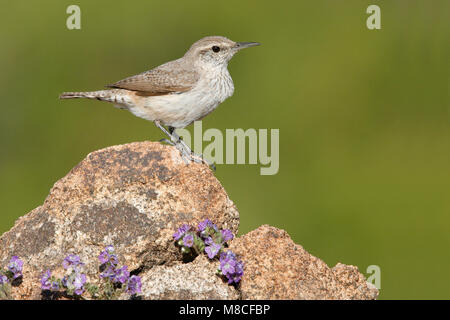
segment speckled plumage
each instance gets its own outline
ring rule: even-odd
[[[228,63],[235,53],[244,48],[256,45],[258,43],[240,42],[235,42],[224,37],[214,36],[204,38],[194,43],[182,58],[168,62],[151,70],[127,78],[107,86],[112,89],[88,92],[69,92],[61,94],[60,99],[79,98],[96,99],[113,103],[116,107],[128,110],[137,116],[150,121],[157,121],[174,128],[182,128],[204,117],[211,112],[221,103],[233,94],[234,90],[233,81],[227,69]]]

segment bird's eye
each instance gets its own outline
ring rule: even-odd
[[[214,46],[210,49],[212,49],[212,51],[216,53],[220,51],[220,47],[218,46]]]

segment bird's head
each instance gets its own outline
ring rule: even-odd
[[[208,65],[216,67],[226,67],[231,58],[239,51],[242,49],[254,46],[261,45],[256,42],[235,42],[227,38],[220,36],[209,36],[199,40],[192,45],[185,55],[186,58],[193,59],[197,63],[204,65]]]

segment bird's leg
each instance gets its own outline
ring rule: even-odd
[[[191,156],[189,150],[186,150],[176,137],[172,135],[172,133],[173,129],[166,130],[161,124],[160,121],[156,120],[154,122],[156,126],[166,134],[170,139],[170,141],[164,138],[165,139],[163,139],[159,141],[164,141],[177,148],[181,154],[183,159],[188,164],[190,159],[191,161]],[[168,131],[172,131],[172,132],[170,132]]]
[[[189,146],[182,140],[180,136],[178,136],[176,132],[174,127],[169,127],[169,132],[176,141],[182,145],[189,154],[191,154],[193,153]]]
[[[165,139],[160,140],[168,143],[176,147],[180,152],[184,160],[189,159],[187,160],[193,161],[199,163],[205,163],[209,166],[215,171],[216,169],[215,165],[207,160],[203,158],[203,155],[199,155],[193,152],[190,148],[181,138],[181,137],[176,134],[174,127],[169,126],[168,131],[161,125],[160,121],[156,120],[154,122],[156,126],[164,132],[171,140]]]
[[[206,159],[204,158],[202,154],[198,154],[194,153],[186,143],[178,136],[174,130],[176,129],[172,127],[169,127],[169,132],[174,136],[177,141],[182,144],[186,151],[190,153],[191,162],[192,161],[199,163],[204,163],[211,167],[214,171],[216,171],[216,167],[215,167],[214,163],[210,162]]]
[[[172,145],[175,145],[177,141],[176,141],[175,137],[172,136],[171,132],[167,131],[161,124],[159,120],[155,120],[154,122],[156,126],[166,134],[170,139],[170,141],[166,139],[165,138],[160,140],[168,143]]]

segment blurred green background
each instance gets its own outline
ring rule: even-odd
[[[163,135],[154,125],[100,101],[58,101],[60,92],[102,89],[105,85],[180,57],[194,41],[208,35],[224,35],[236,41],[258,41],[264,45],[239,53],[228,65],[236,86],[235,94],[203,121],[203,128],[280,128],[280,170],[276,176],[260,176],[260,165],[219,165],[216,174],[241,213],[240,235],[265,223],[287,230],[294,240],[332,267],[338,262],[355,265],[364,273],[370,264],[381,267],[381,299],[449,299],[450,192],[449,1],[320,1],[121,1],[9,1],[1,0],[0,105],[0,199],[1,205],[0,234],[12,227],[16,219],[42,203],[53,184],[90,152],[107,146],[145,140],[159,140]],[[366,29],[366,7],[377,3],[381,8],[382,30]],[[68,30],[66,9],[71,3],[81,6],[81,30]]]

